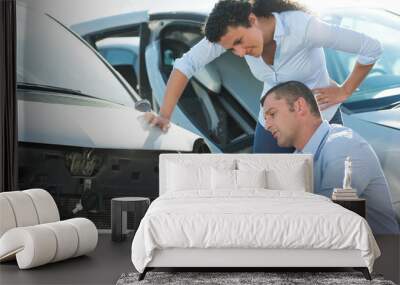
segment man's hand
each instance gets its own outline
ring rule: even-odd
[[[351,93],[349,93],[341,86],[339,86],[335,85],[337,86],[332,86],[324,88],[320,88],[314,89],[312,90],[315,96],[320,109],[322,111],[333,105],[344,102],[347,98],[351,96]]]
[[[160,115],[158,115],[152,112],[146,112],[145,114],[145,118],[148,123],[152,126],[156,126],[160,128],[164,133],[166,133],[170,127],[170,120]]]

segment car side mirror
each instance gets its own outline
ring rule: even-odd
[[[150,102],[146,99],[143,99],[136,102],[135,103],[135,109],[141,112],[150,112],[151,110],[151,106]]]

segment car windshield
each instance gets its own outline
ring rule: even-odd
[[[17,79],[18,83],[23,84],[45,86],[51,86],[63,89],[72,89],[97,98],[133,107],[136,100],[133,89],[115,75],[112,69],[108,68],[98,55],[79,38],[49,16],[30,9],[29,10],[23,6],[17,5]]]
[[[383,49],[383,53],[370,72],[368,76],[360,86],[358,91],[351,97],[351,101],[357,101],[371,98],[375,92],[371,92],[400,86],[400,59],[398,55],[400,51],[400,16],[384,10],[363,8],[365,9],[361,9],[333,10],[323,16],[322,19],[330,23],[357,31],[371,36],[377,39],[381,42]],[[358,56],[330,49],[326,49],[326,53],[327,63],[330,75],[336,82],[343,82],[351,72]]]

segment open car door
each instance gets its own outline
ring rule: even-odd
[[[253,116],[251,111],[259,106],[259,95],[262,89],[258,91],[256,82],[247,79],[252,75],[244,77],[243,72],[250,72],[245,63],[241,65],[229,64],[232,60],[239,59],[228,52],[211,62],[195,73],[188,83],[180,98],[172,116],[172,121],[177,124],[205,138],[212,151],[229,153],[242,152],[251,152],[254,131],[258,114]],[[145,52],[147,65],[147,73],[153,93],[153,105],[157,110],[157,104],[161,105],[165,93],[166,85],[176,59],[180,57],[203,38],[202,26],[206,18],[206,14],[182,13],[151,14],[152,41],[148,45]],[[245,101],[249,94],[255,94],[254,99]],[[224,75],[229,72],[229,76]],[[228,69],[233,68],[232,72]]]
[[[144,99],[151,100],[151,91],[146,71],[146,63],[144,57],[144,50],[148,43],[150,34],[148,26],[149,20],[149,15],[147,11],[138,11],[99,18],[72,25],[70,28],[81,36],[109,62],[128,82],[139,94]]]

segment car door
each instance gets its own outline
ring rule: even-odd
[[[139,94],[144,99],[151,100],[151,91],[146,71],[146,63],[144,57],[144,50],[149,40],[150,32],[148,25],[149,21],[149,15],[147,11],[138,11],[99,18],[71,25],[71,29],[78,34],[105,58],[125,79]],[[112,44],[110,48],[110,40]]]
[[[172,115],[173,122],[205,138],[213,152],[224,152],[228,153],[241,152],[250,152],[253,139],[255,120],[250,113],[250,104],[245,104],[235,97],[239,83],[234,86],[230,83],[237,81],[236,74],[229,73],[229,77],[224,75],[232,65],[226,66],[229,62],[229,54],[225,54],[211,62],[195,73],[186,86]],[[162,104],[168,79],[174,65],[175,60],[179,58],[204,37],[201,27],[206,18],[206,14],[189,12],[166,13],[152,14],[150,18],[152,30],[151,42],[146,46],[145,57],[147,65],[147,72],[153,94],[154,108]],[[247,72],[240,67],[238,73]],[[222,62],[223,59],[228,59]]]
[[[130,83],[143,99],[151,100],[151,91],[146,71],[146,62],[144,58],[144,50],[149,40],[150,31],[148,25],[149,19],[149,15],[147,11],[138,11],[100,18],[75,24],[70,27],[73,31],[77,33],[91,45],[94,49],[98,51],[104,56],[109,59],[120,60],[122,64],[118,70],[125,80]],[[102,49],[104,46],[104,40],[108,38],[128,38],[136,39],[136,43],[129,45],[125,44],[121,44],[119,49]],[[131,58],[135,63],[131,65],[135,66],[134,70],[128,68],[125,60]],[[137,45],[136,51],[130,47]]]

